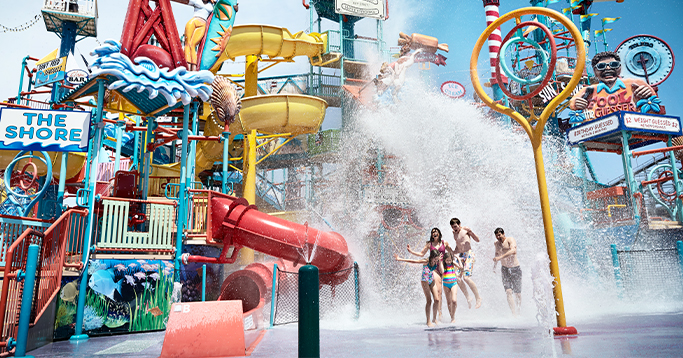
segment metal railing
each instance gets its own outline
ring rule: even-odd
[[[109,181],[113,179],[117,171],[128,171],[130,166],[130,158],[120,158],[119,169],[115,168],[115,162],[98,163],[98,174],[97,181]]]
[[[96,251],[133,252],[164,252],[173,251],[175,247],[175,241],[172,234],[175,230],[176,212],[176,202],[128,199],[110,197],[102,197],[101,226],[100,232],[97,236]]]
[[[336,97],[340,96],[341,90],[341,80],[339,76],[323,74],[310,73],[308,77],[307,92],[308,95],[318,96],[325,97]]]
[[[92,16],[96,16],[97,13],[96,2],[95,0],[78,0],[80,1],[72,0],[45,0],[43,6],[42,10],[48,10],[64,12],[69,12],[76,13],[84,15]]]
[[[24,232],[28,229],[33,229],[39,232],[44,232],[47,228],[51,226],[51,222],[34,218],[14,217],[12,216],[0,215],[0,266],[4,266],[6,259],[6,253],[12,243]]]
[[[65,265],[67,247],[74,232],[82,232],[78,226],[74,227],[72,218],[75,216],[83,219],[79,221],[84,224],[87,211],[71,209],[63,214],[43,233],[31,228],[26,229],[12,244],[8,249],[5,255],[7,259],[4,265],[2,291],[0,298],[0,323],[2,327],[0,334],[0,355],[6,355],[10,353],[16,340],[21,306],[21,299],[24,283],[22,279],[23,273],[26,272],[27,256],[29,245],[34,244],[41,246],[38,261],[38,268],[30,318],[30,322],[34,324],[39,320],[59,291],[61,287],[62,270]]]
[[[150,176],[148,184],[148,196],[161,197],[165,196],[167,184],[177,184],[168,188],[168,197],[177,197],[178,195],[180,179],[179,177],[170,177],[154,176]]]

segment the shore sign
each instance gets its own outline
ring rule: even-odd
[[[1,108],[0,113],[0,150],[25,150],[71,152],[88,152],[90,122],[91,116],[90,112],[78,111],[38,110],[33,109]]]

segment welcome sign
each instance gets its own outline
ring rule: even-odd
[[[78,111],[37,110],[33,109],[2,108],[0,112],[0,149],[7,150],[26,150],[66,152],[87,152],[88,150],[90,124],[91,116],[90,112]]]

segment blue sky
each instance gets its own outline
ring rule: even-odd
[[[432,76],[436,85],[448,80],[455,80],[465,85],[468,93],[472,93],[469,75],[469,62],[473,46],[486,26],[482,0],[389,0],[390,19],[385,23],[385,39],[389,46],[395,46],[399,31],[432,35],[450,46],[446,68],[432,66]],[[622,3],[610,2],[594,3],[590,12],[600,14],[593,18],[593,29],[599,29],[601,17],[622,17],[619,21],[608,26],[614,30],[608,34],[608,41],[612,50],[623,40],[633,35],[647,34],[659,37],[668,43],[676,55],[683,49],[683,4],[672,0],[650,0],[646,1],[626,0]],[[0,58],[0,99],[16,96],[20,75],[21,61],[26,54],[39,58],[59,47],[59,39],[55,34],[46,32],[43,20],[23,32],[0,32],[0,42],[3,46],[3,54]],[[305,30],[309,27],[309,12],[305,10],[299,0],[245,0],[240,2],[236,24],[259,23],[286,27],[293,32]],[[120,0],[99,0],[98,40],[119,39],[128,2]],[[28,22],[40,12],[43,1],[39,0],[4,1],[3,10],[0,14],[0,25],[12,28]],[[676,67],[668,80],[660,86],[660,97],[670,115],[680,115],[683,111],[683,105],[677,96],[679,83],[683,80],[683,70]],[[618,156],[611,154],[594,154],[593,158],[600,181],[606,182],[621,174],[621,163]],[[265,72],[265,76],[302,73],[309,71],[306,59],[297,59],[296,64],[279,65]],[[174,15],[180,32],[193,13],[190,7],[173,3]],[[500,14],[530,5],[528,0],[501,0]],[[357,24],[357,33],[375,37],[375,20],[364,20]],[[97,44],[95,39],[89,38],[77,43],[77,51],[86,56]],[[488,79],[488,58],[484,52],[480,57],[479,73]],[[566,0],[549,6],[558,11],[568,6]],[[238,59],[237,64],[227,70],[233,73],[242,69]],[[329,22],[323,22],[323,30],[333,26],[338,27]],[[503,27],[504,36],[511,26]],[[595,43],[589,55],[594,55]]]

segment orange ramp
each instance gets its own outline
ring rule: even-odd
[[[265,331],[256,329],[245,331],[245,318],[250,317],[254,311],[243,314],[242,301],[233,300],[225,301],[174,303],[171,308],[160,358],[201,357],[241,357],[250,354],[261,339]],[[261,304],[258,309],[263,309]]]

